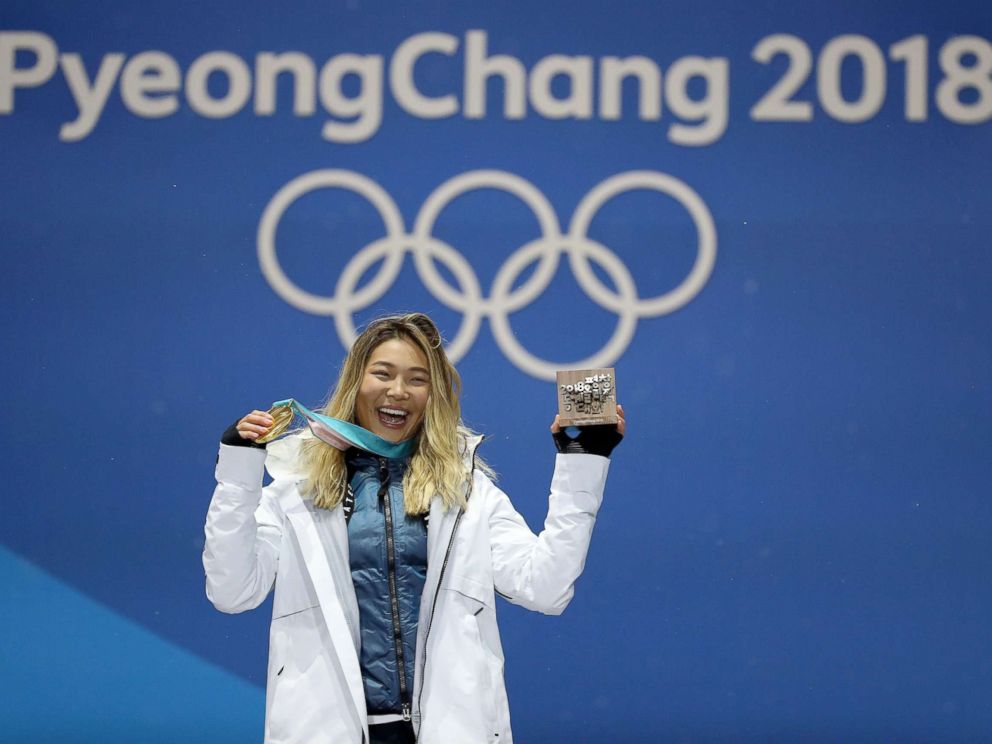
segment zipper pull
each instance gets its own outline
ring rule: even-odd
[[[402,714],[404,722],[409,722],[411,719],[411,711],[409,703],[404,702],[402,705]]]
[[[378,496],[380,500],[384,500],[388,496],[389,478],[389,470],[387,458],[379,457],[379,485]]]

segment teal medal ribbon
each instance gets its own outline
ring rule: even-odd
[[[314,435],[326,443],[344,451],[352,446],[391,459],[408,457],[415,446],[415,440],[411,439],[396,443],[390,442],[356,424],[327,416],[310,410],[293,398],[275,402],[269,412],[276,419],[273,429],[264,437],[264,441],[270,441],[285,431],[291,423],[293,411],[303,418]]]

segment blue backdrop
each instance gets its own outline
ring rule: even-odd
[[[0,238],[4,260],[4,519],[0,522],[2,739],[13,741],[260,741],[268,607],[239,617],[217,614],[204,597],[200,556],[218,434],[242,412],[289,396],[317,405],[334,379],[352,328],[385,311],[421,309],[438,319],[460,364],[466,421],[490,436],[484,452],[532,528],[542,524],[553,450],[547,431],[556,401],[550,371],[579,362],[615,367],[630,430],[616,457],[586,571],[566,615],[550,619],[501,605],[511,711],[519,741],[992,741],[992,713],[990,423],[992,15],[986,2],[797,3],[702,0],[689,4],[365,2],[69,4],[7,0],[0,9]]]

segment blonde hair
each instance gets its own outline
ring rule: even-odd
[[[462,425],[460,411],[460,376],[448,359],[443,347],[443,340],[434,322],[421,312],[383,317],[370,323],[354,343],[345,359],[336,385],[322,412],[331,417],[354,422],[357,397],[372,353],[384,341],[398,339],[412,343],[427,358],[430,377],[430,391],[422,424],[403,482],[405,510],[410,516],[427,513],[434,494],[439,495],[447,508],[465,508],[468,481],[471,476],[463,457],[465,437],[472,433]],[[302,456],[304,472],[309,476],[306,491],[317,507],[331,509],[342,503],[347,487],[345,453],[313,437],[303,443]],[[485,464],[476,462],[485,472],[491,472]]]

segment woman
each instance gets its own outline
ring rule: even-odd
[[[365,428],[362,446],[342,450],[305,430],[266,445],[256,444],[274,425],[271,415],[256,410],[240,419],[223,437],[216,471],[217,486],[207,515],[204,561],[208,597],[221,612],[239,612],[257,607],[274,587],[267,684],[265,737],[267,742],[421,742],[439,744],[512,741],[494,602],[495,592],[517,604],[552,615],[564,611],[581,571],[605,483],[609,455],[624,433],[622,409],[617,427],[586,427],[572,440],[554,423],[551,428],[558,451],[545,529],[536,537],[490,478],[491,473],[475,453],[481,439],[460,425],[459,375],[446,357],[436,325],[422,313],[383,318],[370,324],[350,350],[324,414]],[[398,458],[374,453],[399,445],[411,450]],[[274,480],[262,488],[263,466]]]

